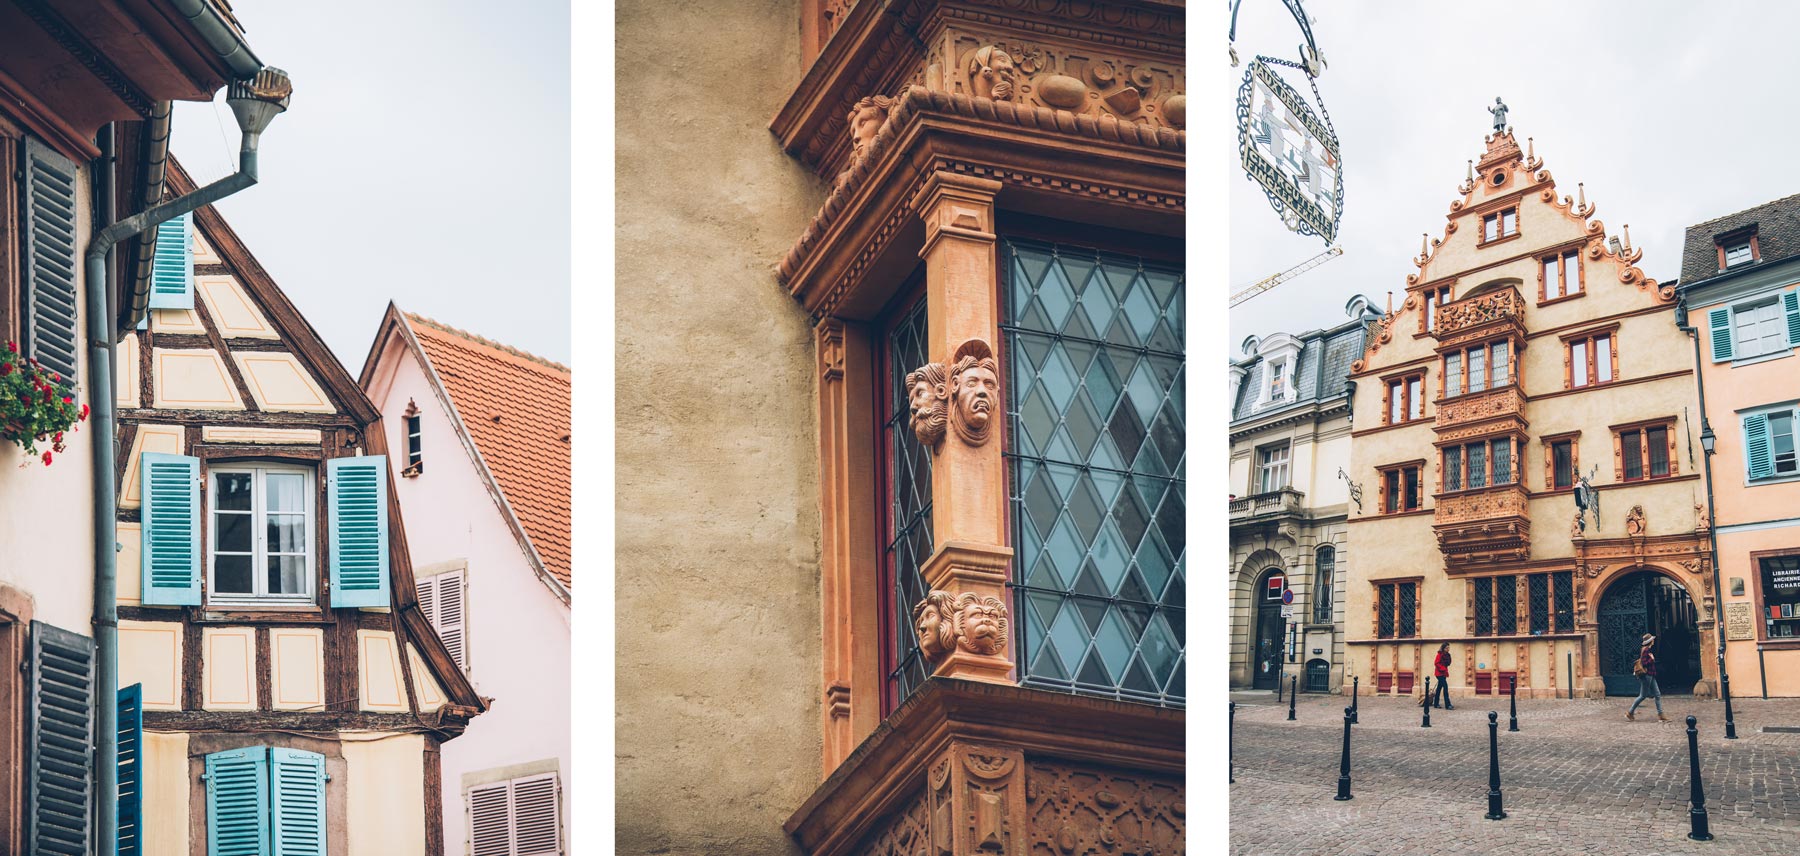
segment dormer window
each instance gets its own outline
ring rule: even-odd
[[[404,415],[404,422],[406,434],[407,466],[400,474],[405,477],[416,477],[422,473],[422,440],[421,413],[416,405],[416,401],[410,400]]]
[[[1294,337],[1284,334],[1278,334],[1259,344],[1259,354],[1264,364],[1260,378],[1256,404],[1258,408],[1297,401],[1298,362],[1302,343]]]
[[[1267,400],[1285,400],[1288,396],[1288,391],[1291,382],[1288,374],[1286,361],[1271,363],[1270,370]]]
[[[1756,232],[1753,228],[1720,236],[1717,240],[1719,263],[1720,270],[1725,270],[1760,261],[1760,252]]]

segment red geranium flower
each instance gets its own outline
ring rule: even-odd
[[[64,404],[74,404],[74,399],[70,396],[66,396],[62,399]]]
[[[7,348],[8,352],[13,353],[18,353],[18,349],[15,342],[9,341],[7,344]]]
[[[47,451],[42,454],[42,463],[47,466],[52,463],[52,452]]]
[[[63,431],[59,431],[54,434],[53,438],[53,442],[60,444],[63,439]]]
[[[79,418],[84,421],[89,416],[89,406],[86,404],[82,404],[80,411]]]
[[[0,376],[10,375],[15,369],[15,364],[8,362],[6,363],[0,363]]]

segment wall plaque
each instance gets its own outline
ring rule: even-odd
[[[1725,604],[1727,628],[1727,637],[1729,641],[1751,640],[1755,638],[1754,625],[1754,606],[1746,601]]]

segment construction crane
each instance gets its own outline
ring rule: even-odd
[[[1324,252],[1296,266],[1265,278],[1246,289],[1230,297],[1229,307],[1234,307],[1284,282],[1307,272],[1342,254],[1341,247],[1333,246]]]

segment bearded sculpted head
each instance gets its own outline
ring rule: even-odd
[[[860,159],[866,151],[885,122],[897,99],[886,96],[876,95],[863,98],[856,103],[849,114],[848,121],[853,149],[852,160]]]
[[[956,597],[949,592],[931,591],[913,609],[913,620],[921,651],[927,662],[935,662],[950,652],[956,643],[957,604]]]
[[[1006,606],[999,598],[992,596],[978,596],[972,593],[964,593],[958,597],[955,624],[957,643],[963,650],[980,655],[995,655],[1006,647],[1008,621]]]
[[[973,94],[997,101],[1009,101],[1014,92],[1015,64],[1013,58],[999,47],[990,45],[979,48],[971,54],[967,69]]]
[[[942,363],[929,363],[907,374],[905,380],[911,416],[910,425],[919,442],[928,449],[933,449],[944,439],[948,417],[948,390],[945,369]]]
[[[971,445],[983,445],[990,436],[996,410],[1000,403],[998,365],[991,348],[984,340],[970,339],[957,348],[950,371],[950,421],[960,437]]]

